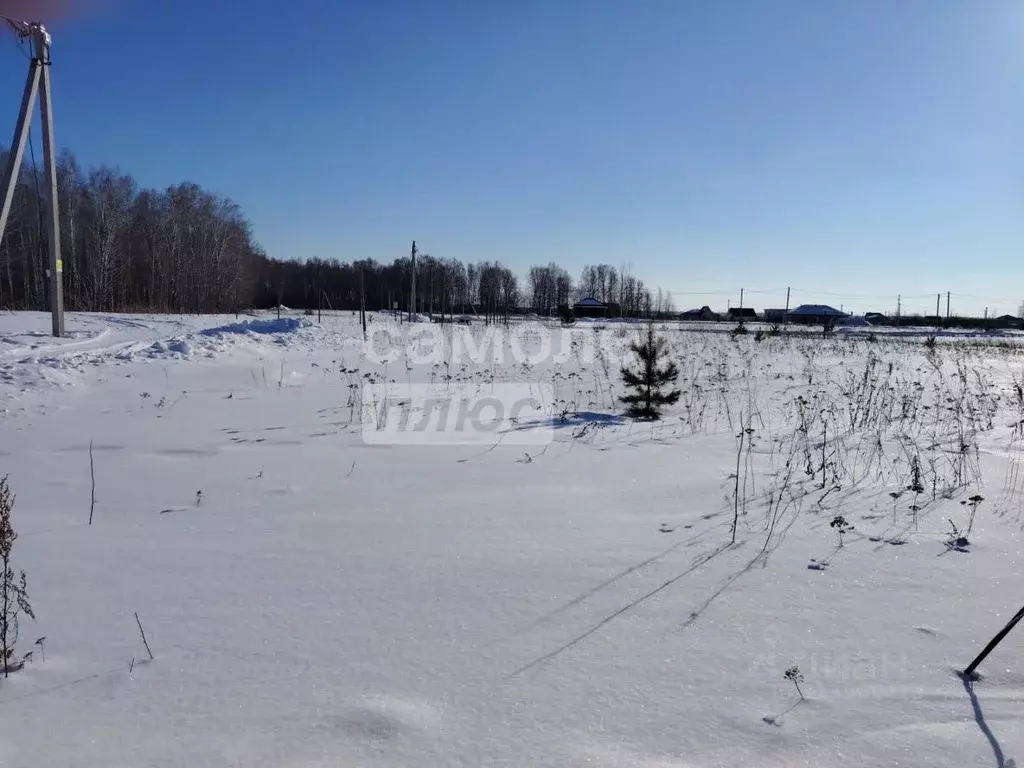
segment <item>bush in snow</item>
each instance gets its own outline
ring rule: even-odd
[[[627,411],[632,416],[654,419],[659,418],[661,406],[677,403],[682,393],[677,389],[663,390],[678,379],[679,373],[678,368],[674,362],[669,360],[659,368],[659,364],[667,355],[667,342],[655,334],[653,323],[648,323],[644,340],[631,343],[629,349],[640,359],[640,369],[636,372],[624,366],[620,369],[624,385],[633,392],[620,397],[621,401],[628,406]]]
[[[13,659],[15,645],[18,639],[19,615],[23,614],[34,620],[34,615],[28,599],[25,571],[21,571],[17,578],[11,563],[11,554],[17,535],[11,523],[11,515],[15,498],[11,492],[6,477],[0,479],[0,662],[3,666],[4,677],[8,676],[10,671],[20,669],[24,662]]]

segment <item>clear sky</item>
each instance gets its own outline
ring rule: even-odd
[[[251,218],[257,238],[272,256],[391,259],[405,253],[412,238],[433,255],[503,261],[524,274],[530,264],[558,260],[575,275],[585,263],[631,264],[639,278],[673,291],[678,306],[736,303],[744,286],[747,306],[779,306],[792,285],[794,302],[820,301],[858,310],[892,310],[900,293],[904,311],[934,311],[935,293],[953,291],[953,311],[1015,312],[1024,294],[1024,8],[1020,0],[514,0],[109,0],[76,17],[53,24],[56,138],[88,164],[116,164],[150,187],[190,180],[237,200]],[[13,43],[0,46],[0,119],[14,124],[25,64]]]

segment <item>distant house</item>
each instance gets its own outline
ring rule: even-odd
[[[884,314],[876,312],[867,312],[864,317],[867,323],[874,326],[890,324],[889,318]]]
[[[851,315],[826,305],[817,305],[810,304],[798,306],[788,314],[792,322],[814,325],[839,324]]]
[[[573,306],[573,312],[576,317],[614,317],[619,315],[619,305],[614,302],[602,302],[592,297],[587,297],[582,299]]]
[[[731,307],[728,310],[727,318],[732,320],[757,321],[757,316],[756,311],[752,308]]]
[[[712,311],[709,307],[705,305],[699,309],[693,309],[682,312],[679,316],[679,320],[692,321],[714,321],[719,319],[718,315]]]
[[[1020,329],[1024,326],[1024,322],[1021,318],[1007,314],[995,318],[991,323],[995,328],[1016,329]]]
[[[767,322],[780,322],[785,321],[788,315],[788,310],[784,309],[765,309],[763,312],[763,319]]]

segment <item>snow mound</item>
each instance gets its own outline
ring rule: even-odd
[[[248,320],[200,330],[199,334],[206,336],[216,336],[226,334],[278,334],[294,332],[302,328],[311,325],[309,321],[301,318],[290,317],[286,318],[275,318]]]
[[[147,357],[152,358],[181,359],[190,359],[194,354],[195,350],[186,338],[172,338],[167,340],[160,340],[155,342],[142,353]],[[128,353],[126,359],[131,359],[132,354]]]

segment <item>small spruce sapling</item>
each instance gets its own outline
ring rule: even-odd
[[[619,398],[627,407],[627,413],[635,417],[651,419],[659,419],[661,406],[675,404],[682,394],[679,389],[666,389],[678,379],[679,371],[674,361],[669,360],[659,367],[660,362],[667,357],[667,342],[655,334],[653,323],[648,323],[644,340],[630,343],[630,349],[640,360],[640,370],[634,371],[625,366],[621,367],[621,376],[626,387],[633,391],[629,394],[623,395]]]
[[[34,620],[34,614],[29,602],[25,572],[21,571],[17,576],[12,566],[12,549],[17,537],[11,522],[11,515],[15,499],[9,488],[7,477],[3,477],[0,481],[0,664],[2,664],[4,677],[8,676],[10,671],[15,671],[23,665],[13,661],[14,649],[18,638],[19,616],[23,614]]]

